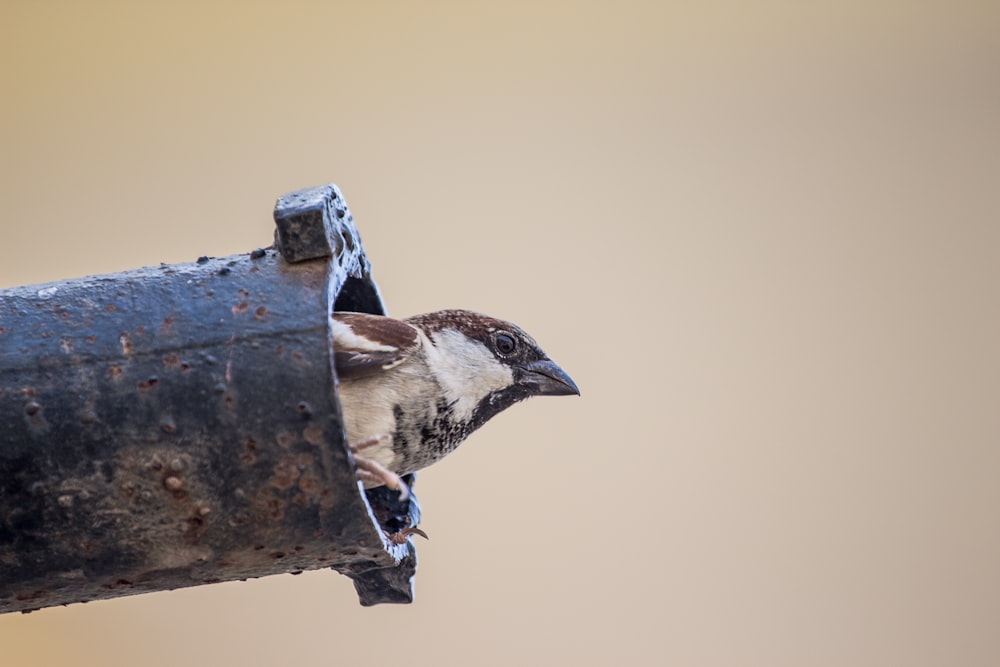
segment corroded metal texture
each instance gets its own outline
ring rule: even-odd
[[[336,189],[326,185],[295,200],[323,203],[318,215],[280,204],[274,217],[292,221],[314,246],[320,225],[334,259],[307,255],[294,239],[285,239],[280,250],[260,250],[244,255],[0,291],[0,613],[277,573],[332,567],[353,577],[363,604],[412,600],[413,546],[389,542],[374,516],[407,513],[376,493],[371,506],[360,491],[345,442],[331,363],[328,312],[337,304],[382,313],[382,304],[345,204]],[[296,210],[315,219],[295,222]]]
[[[277,202],[274,215],[275,225],[275,244],[287,262],[293,263],[323,257],[339,257],[347,265],[356,266],[367,272],[370,268],[364,256],[360,240],[343,196],[333,183],[322,186],[295,191],[284,195]]]

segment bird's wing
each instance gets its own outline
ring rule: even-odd
[[[341,380],[372,375],[391,368],[407,360],[420,347],[420,339],[416,328],[404,322],[387,317],[353,312],[334,312],[332,319],[332,326],[335,370]]]

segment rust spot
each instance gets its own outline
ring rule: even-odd
[[[164,479],[164,486],[167,490],[172,491],[180,491],[183,487],[183,482],[180,478],[173,476],[169,476]]]
[[[270,517],[274,520],[281,520],[284,516],[284,504],[279,498],[272,498],[267,501],[266,506],[269,512]]]
[[[264,319],[268,314],[268,309],[264,306],[260,306],[254,310],[254,316],[258,319]]]
[[[123,373],[123,369],[116,365],[112,365],[108,371],[108,377],[112,380],[116,380],[120,378]]]
[[[306,442],[312,445],[318,446],[324,443],[322,428],[318,425],[313,424],[303,429],[303,437]]]
[[[300,401],[296,406],[296,411],[301,414],[305,416],[312,416],[313,412],[312,406],[306,401]]]
[[[274,467],[273,474],[268,483],[279,489],[287,489],[292,487],[296,482],[300,474],[300,472],[294,461],[285,456]]]
[[[125,481],[120,487],[122,495],[126,498],[131,498],[135,495],[136,491],[136,487],[134,482],[129,481]]]
[[[249,303],[245,302],[240,302],[232,307],[231,311],[235,315],[245,313],[249,307]]]
[[[104,312],[111,313],[116,312],[117,308],[114,304],[108,304],[103,308]]]
[[[84,424],[92,424],[98,422],[98,416],[95,411],[91,408],[86,408],[80,411],[79,416],[80,422]]]
[[[39,432],[48,431],[49,425],[43,414],[42,407],[37,401],[32,400],[27,403],[24,408],[24,413],[29,427],[32,431]]]
[[[194,508],[193,512],[186,521],[185,540],[189,543],[195,543],[204,533],[207,528],[205,520],[198,510]]]
[[[145,380],[141,381],[137,383],[137,388],[141,391],[145,391],[147,392],[155,389],[159,382],[158,376],[153,375]]]
[[[277,435],[276,440],[278,445],[283,448],[286,449],[290,448],[292,444],[296,441],[296,436],[288,432],[283,431]]]
[[[181,362],[180,366],[181,372],[185,372],[189,371],[191,367],[190,363],[186,362]]]
[[[169,464],[169,468],[172,472],[179,473],[184,471],[187,466],[184,460],[178,457],[173,459]]]
[[[130,334],[126,333],[122,333],[120,336],[120,341],[122,348],[122,353],[127,356],[131,355],[133,353],[134,349]]]
[[[251,438],[244,441],[245,452],[241,456],[241,461],[248,466],[256,461],[256,457],[255,452],[257,448],[257,444],[255,440]]]
[[[4,327],[0,327],[0,335],[7,333],[7,329]]]
[[[276,346],[275,350],[276,354],[280,356],[284,353],[285,347],[284,345],[280,344]]]
[[[16,593],[15,598],[19,601],[33,601],[43,599],[49,595],[48,591],[44,590],[33,590],[35,591]]]
[[[161,328],[161,334],[170,334],[172,331],[175,322],[175,318],[172,316],[168,316],[164,318]]]
[[[63,337],[60,346],[63,352],[69,354],[74,350],[74,344],[72,340],[66,337]]]
[[[180,365],[180,356],[176,353],[170,353],[163,356],[163,364],[169,367],[175,367]]]
[[[145,334],[145,329],[144,325],[140,325],[136,327],[135,331],[136,335],[141,336]]]
[[[168,415],[161,418],[160,423],[160,427],[163,432],[170,434],[175,433],[177,429],[174,419]]]
[[[298,487],[304,492],[310,495],[314,494],[319,486],[319,479],[316,477],[311,475],[303,474],[298,481]]]
[[[296,351],[292,351],[290,355],[292,360],[298,363],[304,363],[305,359],[304,355],[300,351],[294,350]]]
[[[284,516],[284,510],[286,505],[284,499],[276,493],[274,489],[270,488],[262,488],[256,495],[253,502],[256,509],[254,521],[258,521],[265,516],[272,520],[281,520]]]
[[[158,454],[154,454],[149,462],[148,467],[153,470],[163,470],[164,464],[162,460]]]
[[[92,344],[95,343],[97,338],[96,335],[88,335],[85,339],[85,340],[88,344]]]

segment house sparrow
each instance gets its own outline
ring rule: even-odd
[[[471,311],[446,310],[400,320],[362,313],[334,312],[332,318],[333,349],[344,423],[361,481],[369,488],[384,485],[399,491],[403,499],[409,492],[399,476],[424,468],[444,457],[489,419],[515,403],[535,395],[580,395],[576,384],[556,363],[549,359],[534,340],[516,325]]]

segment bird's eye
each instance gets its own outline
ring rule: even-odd
[[[498,352],[503,355],[508,355],[513,353],[516,348],[516,342],[513,336],[507,333],[498,333],[495,338],[495,345]]]

